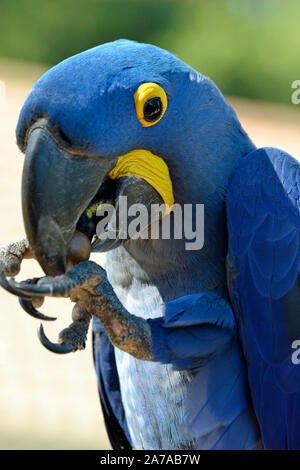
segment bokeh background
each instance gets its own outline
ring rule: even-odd
[[[278,146],[300,159],[300,105],[291,104],[292,82],[300,79],[300,31],[299,26],[300,4],[298,0],[118,0],[57,0],[53,1],[27,0],[0,0],[0,245],[22,238],[24,234],[21,211],[20,184],[23,158],[16,146],[14,131],[21,106],[32,85],[48,67],[69,56],[104,42],[124,38],[153,43],[169,50],[215,81],[236,110],[244,127],[258,146]],[[0,295],[0,449],[108,449],[109,445],[103,425],[93,367],[90,337],[86,350],[66,357],[58,357],[42,349],[36,337],[36,322],[22,311],[14,297],[1,290]],[[66,300],[47,300],[43,312],[58,315],[58,321],[46,327],[50,337],[55,338],[58,332],[70,322],[71,304]],[[25,278],[42,274],[33,261],[25,261],[20,277]],[[93,260],[104,263],[103,257],[99,256]]]

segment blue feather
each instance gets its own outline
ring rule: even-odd
[[[294,339],[300,339],[300,317],[299,312],[300,291],[297,279],[300,268],[299,230],[300,226],[299,184],[300,166],[291,156],[277,149],[267,148],[254,151],[244,158],[230,179],[226,202],[229,232],[229,249],[228,258],[233,275],[229,276],[229,286],[238,324],[244,352],[247,359],[249,382],[254,406],[261,430],[264,446],[269,449],[294,449],[300,447],[300,434],[296,427],[295,417],[300,404],[300,368],[292,362],[292,343]],[[246,218],[240,216],[254,211],[263,221],[259,226],[252,218],[244,224]],[[242,240],[244,251],[240,250],[240,225],[244,225]],[[244,239],[248,239],[249,243],[245,246]]]
[[[216,292],[205,292],[199,294],[191,295],[166,303],[164,317],[148,320],[151,327],[153,344],[154,360],[164,363],[171,363],[177,369],[189,369],[193,371],[194,379],[189,388],[185,406],[185,421],[189,431],[196,437],[199,448],[204,449],[253,449],[259,440],[259,434],[256,421],[252,410],[247,381],[247,374],[239,346],[235,337],[235,324],[232,311],[226,299]]]

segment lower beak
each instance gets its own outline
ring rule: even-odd
[[[68,249],[76,227],[77,222],[81,214],[96,193],[105,178],[115,165],[117,160],[113,158],[91,157],[73,154],[59,147],[52,135],[46,127],[36,127],[31,133],[27,146],[22,181],[22,199],[23,215],[26,234],[30,245],[37,260],[46,274],[53,276],[64,273],[66,268],[66,261]]]

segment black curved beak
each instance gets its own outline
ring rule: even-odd
[[[64,273],[66,268],[66,258],[69,245],[74,233],[78,219],[99,188],[111,169],[115,166],[117,159],[113,158],[93,157],[74,154],[63,149],[57,142],[47,126],[39,126],[35,126],[31,133],[27,146],[22,181],[22,199],[23,215],[26,234],[30,245],[37,260],[46,274],[53,276]]]

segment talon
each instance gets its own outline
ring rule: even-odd
[[[50,321],[54,321],[58,318],[54,317],[48,316],[41,313],[37,310],[35,308],[32,303],[32,301],[20,298],[19,297],[19,302],[21,306],[25,311],[27,313],[33,317],[41,320]]]
[[[33,284],[26,282],[18,282],[14,279],[16,278],[12,278],[7,281],[9,288],[14,290],[18,296],[25,298],[31,298],[32,296],[36,297],[37,296],[39,297],[53,294],[53,290],[49,286],[45,286]]]
[[[31,296],[26,293],[20,291],[15,289],[10,283],[5,276],[4,271],[3,273],[3,268],[1,265],[0,270],[0,286],[10,293],[23,299],[31,299]]]
[[[73,347],[72,348],[69,344],[63,343],[52,343],[46,336],[42,325],[41,323],[38,329],[38,337],[43,346],[50,351],[59,354],[67,354],[71,352],[75,352],[77,349]]]

